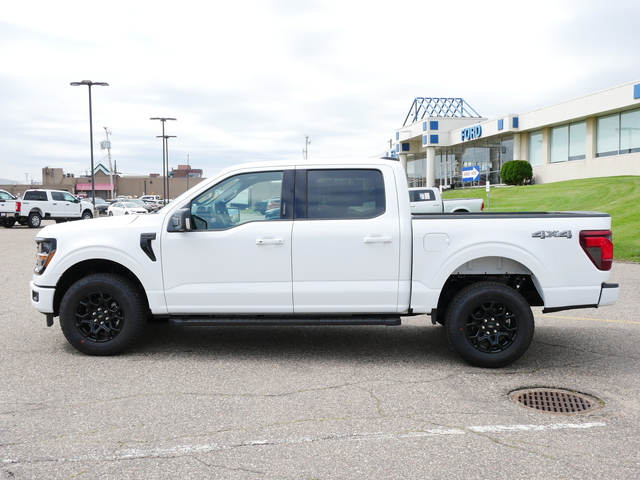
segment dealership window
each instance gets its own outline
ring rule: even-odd
[[[640,109],[629,111],[597,118],[596,153],[597,157],[604,156],[640,152]]]
[[[620,115],[620,154],[629,153],[633,153],[640,152],[640,110],[633,110],[635,111],[625,112]]]
[[[529,161],[532,166],[538,166],[542,165],[543,152],[542,141],[542,130],[530,132],[529,139]]]
[[[619,146],[619,114],[615,114],[597,118],[596,151],[596,156],[602,156],[617,155]]]
[[[570,160],[578,160],[585,159],[586,155],[586,122],[579,122],[571,124],[555,127],[551,129],[550,150],[550,163],[564,162]]]
[[[587,132],[586,121],[574,123],[569,125],[569,160],[580,160],[586,158],[586,130]]]

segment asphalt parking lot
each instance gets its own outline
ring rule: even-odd
[[[640,320],[639,316],[640,265],[615,263],[611,281],[621,284],[621,298],[617,305],[596,310],[576,310],[543,315],[536,309],[536,333],[529,351],[514,365],[494,371],[466,366],[449,347],[442,326],[432,326],[429,316],[408,318],[398,327],[182,327],[153,323],[131,352],[117,357],[91,357],[79,353],[67,344],[57,322],[51,329],[30,305],[28,285],[35,260],[35,228],[0,229],[0,479],[156,479],[181,478],[262,479],[419,479],[432,478],[493,479],[640,479]],[[588,414],[551,414],[521,407],[510,400],[509,393],[517,389],[534,387],[562,388],[595,396],[602,407]]]

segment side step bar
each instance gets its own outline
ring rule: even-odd
[[[394,326],[401,325],[401,319],[399,315],[386,315],[384,316],[355,316],[333,317],[316,317],[312,316],[306,317],[269,317],[265,316],[247,317],[235,317],[231,316],[225,317],[212,316],[192,317],[169,317],[169,321],[175,325],[190,326],[254,326],[258,325],[269,326],[283,325],[294,326],[342,325],[377,325]]]

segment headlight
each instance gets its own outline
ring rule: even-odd
[[[52,259],[56,251],[57,245],[56,239],[50,238],[36,238],[37,247],[36,260],[36,266],[33,272],[38,275],[42,274]]]

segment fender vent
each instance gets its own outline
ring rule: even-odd
[[[548,413],[559,414],[579,414],[591,412],[599,409],[604,406],[604,402],[594,397],[562,389],[544,388],[538,388],[534,389],[523,389],[512,392],[509,396],[513,402],[523,407]]]

